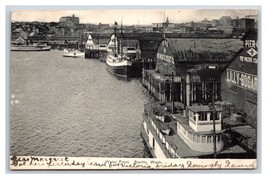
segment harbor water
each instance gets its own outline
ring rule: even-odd
[[[47,52],[11,52],[10,73],[10,155],[55,156],[88,157],[115,157],[144,158],[149,157],[140,134],[141,121],[142,121],[143,104],[148,102],[151,99],[137,78],[127,81],[118,79],[111,74],[106,70],[106,64],[95,59],[73,58],[62,57],[62,51],[52,50]]]

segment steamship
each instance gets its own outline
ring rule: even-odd
[[[222,127],[222,114],[223,110],[218,107],[214,108],[209,105],[195,106],[189,106],[185,108],[182,104],[176,102],[172,106],[172,102],[154,102],[145,104],[144,108],[143,119],[141,127],[141,134],[147,147],[154,158],[229,158],[227,157],[238,158],[238,155],[247,152],[243,149],[234,143],[231,137],[231,133]]]
[[[130,58],[127,54],[128,53],[123,53],[123,37],[122,22],[121,25],[121,35],[122,37],[119,45],[118,42],[116,33],[117,27],[117,22],[115,22],[114,30],[114,34],[111,37],[110,43],[108,45],[106,62],[107,70],[111,73],[119,77],[123,77],[126,78],[130,77],[130,76],[132,69],[132,62]]]

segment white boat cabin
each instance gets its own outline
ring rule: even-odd
[[[202,106],[188,106],[188,117],[182,118],[177,118],[177,133],[182,139],[190,149],[197,151],[214,152],[214,139],[213,130],[214,132],[213,123],[215,121],[215,140],[217,151],[221,151],[224,147],[224,143],[222,137],[223,130],[222,129],[222,110],[215,108],[214,113],[212,108],[208,105]],[[213,121],[213,115],[215,120]]]

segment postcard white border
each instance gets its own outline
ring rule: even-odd
[[[7,107],[7,101],[1,103],[1,114],[3,115],[2,119],[7,119],[5,120],[1,120],[2,126],[1,140],[6,139],[2,142],[7,146],[0,151],[4,150],[6,151],[1,153],[6,155],[1,158],[6,158],[6,162],[1,162],[0,168],[6,170],[2,174],[10,173],[9,168],[9,158],[8,154],[9,147],[8,126],[8,117],[7,112],[9,109],[5,107]],[[216,3],[211,6],[210,1],[205,0],[203,1],[198,1],[197,0],[198,4],[204,5],[200,8],[213,7],[220,5],[221,8],[229,6],[248,6],[252,5],[260,6],[266,9],[266,2],[261,0],[255,0],[251,1],[247,0],[243,0],[240,2],[239,0],[223,1]],[[262,150],[258,151],[258,157],[257,162],[259,165],[259,167],[251,173],[256,173],[260,174],[263,173],[264,164],[262,160],[266,154],[264,154],[260,151],[265,151],[265,144],[261,136],[265,136],[266,130],[262,131],[260,126],[266,126],[266,121],[259,121],[258,132],[258,137],[260,144],[259,145]],[[2,22],[6,22],[6,28],[1,30],[6,31],[2,34],[1,38],[6,40],[7,34],[7,27],[6,16],[11,10],[10,8],[6,8],[6,12],[3,7],[9,5],[14,5],[13,10],[20,7],[16,6],[23,3],[19,1],[1,1],[2,8],[1,15]],[[8,67],[6,61],[2,60],[1,68],[2,66],[1,83],[7,85],[8,78],[6,77],[9,65]],[[60,1],[59,2],[55,2],[51,0],[46,1],[42,2],[44,9],[53,9],[57,5],[62,5]],[[83,1],[77,0],[74,2],[70,2],[66,0],[63,7],[70,8],[65,5],[76,5],[75,9],[84,8],[85,5]],[[196,4],[195,0],[188,0],[180,2],[175,0],[176,6],[181,5],[185,5],[189,7],[195,8]],[[265,94],[261,93],[262,98],[259,102],[259,119],[265,118],[266,114],[261,114],[261,105],[263,104],[263,100],[266,99]],[[39,4],[35,1],[28,1],[23,1],[24,8],[31,7],[35,2],[36,7]],[[4,49],[6,59],[9,59],[7,42],[5,43],[1,43],[1,49]],[[262,60],[262,65],[259,69],[259,73],[263,78],[265,72],[262,69],[266,66],[266,62]],[[136,1],[127,3],[124,5],[128,6],[131,4],[142,5],[147,5],[144,2],[138,0]],[[171,0],[165,0],[162,4],[172,7],[173,3]],[[0,89],[5,95],[6,98],[8,94],[7,90],[7,86]],[[110,4],[110,2],[96,1],[102,5]],[[266,59],[266,51],[263,51],[261,59]],[[266,87],[264,82],[262,79],[261,83],[262,91],[264,91],[263,88]],[[213,177],[207,174],[211,173],[215,173],[213,171],[206,172],[206,178]],[[266,10],[261,12],[261,17],[266,17]],[[261,30],[262,32],[266,32],[266,26],[262,25]],[[266,49],[266,45],[261,41],[262,46],[261,49]],[[113,5],[118,5],[122,3],[113,1],[112,2]],[[265,34],[262,34],[261,39],[266,39]],[[241,171],[245,175],[252,172]],[[202,173],[204,172],[198,171],[195,173]],[[232,173],[241,173],[239,172],[229,172]],[[220,178],[220,176],[216,176],[216,178]],[[261,18],[260,20],[262,23],[263,21]],[[90,5],[96,5],[95,3]],[[224,171],[223,173],[228,173]]]

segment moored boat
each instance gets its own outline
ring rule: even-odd
[[[145,111],[143,114],[143,121],[141,127],[141,134],[149,150],[154,158],[212,158],[216,157],[221,158],[238,158],[247,152],[234,142],[231,132],[223,128],[222,123],[222,109],[216,108],[212,109],[209,105],[197,106],[191,106],[184,108],[183,104],[179,104],[177,101],[175,105],[173,105],[169,102],[153,102],[145,105]]]
[[[11,49],[9,50],[14,51],[50,51],[51,47],[52,46],[48,46],[45,42],[45,44],[35,43],[29,43],[29,42],[28,38],[25,39],[21,37],[18,37],[15,41],[11,43]]]
[[[63,57],[72,57],[73,58],[84,57],[84,52],[82,52],[78,50],[70,50],[64,49],[63,52]]]
[[[126,78],[130,76],[130,71],[132,64],[132,62],[128,61],[127,57],[126,56],[122,56],[120,55],[116,56],[113,54],[109,54],[107,57],[106,62],[107,70],[111,73],[117,76],[124,77]]]
[[[52,46],[42,45],[12,45],[11,47],[11,51],[50,51],[51,47]]]
[[[121,40],[120,44],[120,48],[117,47],[119,46],[118,43],[116,33],[117,24],[115,21],[115,26],[114,30],[115,32],[111,37],[110,43],[109,43],[107,51],[107,55],[106,62],[107,70],[114,75],[121,77],[127,78],[130,77],[132,63],[127,55],[123,53],[123,37]],[[122,24],[121,26],[121,35],[122,33]]]

